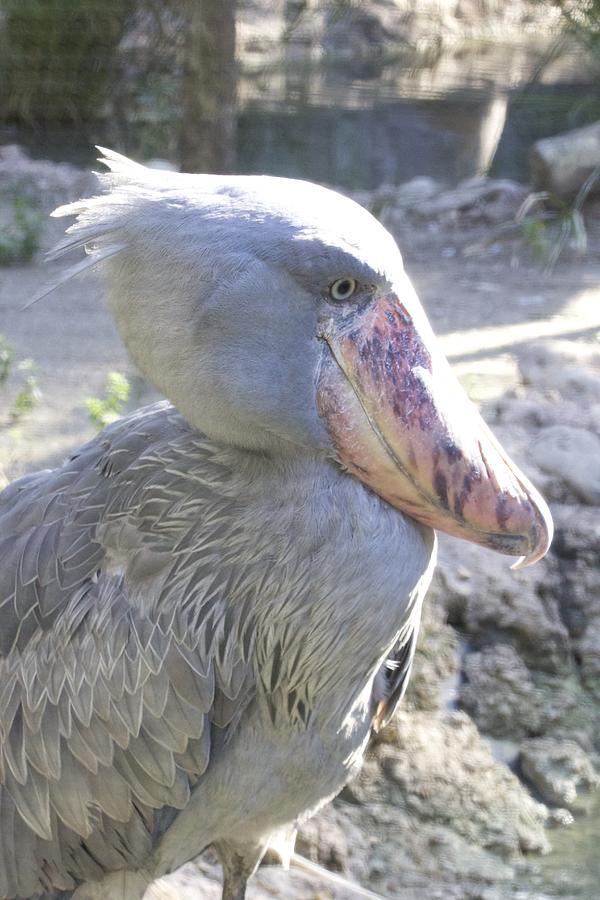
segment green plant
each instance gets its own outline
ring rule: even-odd
[[[540,216],[528,216],[523,218],[520,224],[521,235],[524,241],[532,248],[534,255],[540,259],[544,259],[548,256],[550,244],[547,222]]]
[[[118,78],[114,63],[115,55],[129,18],[135,9],[135,0],[2,0],[2,27],[0,31],[0,112],[4,118],[14,118],[29,122],[48,120],[90,120],[102,115],[110,84]]]
[[[2,425],[14,425],[40,401],[42,395],[38,385],[37,368],[32,359],[21,359],[14,367],[15,355],[15,347],[0,333],[0,388],[6,390],[9,380],[14,375],[16,379],[17,392],[15,398],[4,405],[7,412],[2,420]]]
[[[0,229],[0,265],[8,265],[30,261],[39,248],[43,219],[37,207],[28,200],[21,196],[10,199],[10,221]]]
[[[600,166],[595,168],[582,185],[572,203],[568,203],[546,192],[530,195],[526,200],[517,214],[516,220],[520,227],[522,236],[532,247],[538,256],[546,261],[546,270],[552,272],[566,246],[570,243],[578,254],[583,254],[587,247],[587,232],[582,210],[588,195],[600,177]],[[540,201],[547,201],[551,208],[539,214],[530,215],[529,211]]]
[[[568,30],[588,45],[593,52],[600,52],[600,0],[554,0],[555,5],[559,7]]]
[[[14,358],[14,347],[8,342],[4,336],[0,334],[0,387],[4,386],[7,381],[10,374]]]
[[[20,374],[22,381],[22,386],[17,395],[13,403],[9,416],[11,423],[15,423],[24,415],[32,410],[41,399],[41,393],[38,386],[37,369],[32,359],[24,359],[19,362],[17,366],[17,370]]]
[[[545,264],[546,272],[551,273],[565,248],[569,246],[580,256],[587,250],[587,232],[583,212],[583,207],[590,192],[600,177],[600,165],[590,173],[572,202],[565,201],[547,191],[530,193],[521,205],[514,219],[498,226],[482,241],[478,241],[466,247],[463,252],[465,256],[474,255],[484,251],[490,244],[505,240],[513,240],[518,237],[529,246],[537,257]]]
[[[116,372],[109,372],[103,397],[86,398],[85,405],[92,423],[100,430],[119,418],[129,398],[131,387],[129,381],[123,374]]]

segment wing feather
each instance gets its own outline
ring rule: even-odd
[[[413,614],[404,627],[390,656],[384,664],[382,673],[384,688],[384,696],[379,702],[373,724],[374,729],[378,730],[388,724],[394,714],[406,691],[417,645],[419,630],[422,596],[416,600]]]
[[[77,453],[60,470],[25,477],[0,494],[0,896],[72,889],[78,881],[101,876],[102,871],[139,862],[150,849],[154,810],[185,807],[192,787],[209,766],[212,730],[236,722],[253,695],[254,674],[250,658],[251,609],[241,596],[236,610],[227,612],[240,577],[229,572],[218,547],[229,538],[225,520],[231,520],[232,499],[219,495],[216,472],[202,473],[202,442],[167,404],[161,404],[114,425]]]
[[[32,766],[28,771],[27,778],[24,784],[20,784],[12,775],[9,770],[6,774],[5,787],[19,811],[19,815],[34,833],[40,837],[47,840],[51,838],[51,825],[49,791],[49,786],[47,778],[37,772]]]

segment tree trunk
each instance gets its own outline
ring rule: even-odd
[[[181,162],[183,171],[192,172],[222,173],[232,171],[235,165],[236,102],[235,19],[235,0],[187,0],[188,14],[184,54],[183,93],[183,115],[181,135]]]

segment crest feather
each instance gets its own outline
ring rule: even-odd
[[[63,270],[58,277],[45,284],[25,306],[27,308],[83,272],[116,255],[127,247],[123,228],[129,215],[138,205],[141,200],[151,197],[152,189],[160,180],[164,184],[165,172],[149,169],[112,150],[96,147],[102,153],[98,160],[110,170],[104,173],[96,173],[106,193],[80,200],[60,206],[51,213],[52,217],[77,216],[76,221],[66,229],[66,236],[46,254],[46,260],[55,261],[74,250],[84,248],[86,258]]]

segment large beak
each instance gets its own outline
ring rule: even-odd
[[[546,555],[553,533],[552,518],[544,500],[502,449],[457,381],[440,349],[418,300],[408,281],[403,304],[394,293],[374,300],[363,307],[338,307],[323,325],[320,337],[326,342],[318,382],[318,406],[333,441],[340,464],[390,504],[429,526],[521,559],[513,567],[531,564]]]

